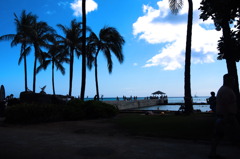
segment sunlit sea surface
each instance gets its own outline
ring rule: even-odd
[[[205,112],[210,111],[209,105],[205,105],[201,105],[201,103],[205,103],[206,104],[206,99],[210,97],[208,96],[201,96],[199,97],[193,97],[193,103],[199,103],[199,105],[193,105],[193,109],[196,110],[200,110],[201,112]],[[138,110],[156,110],[171,111],[175,111],[179,110],[180,105],[158,105],[154,106],[141,108],[138,108]],[[168,97],[168,103],[184,103],[184,98],[182,97]],[[117,99],[115,98],[109,97],[111,98],[100,98],[100,100],[105,101],[112,101]],[[141,100],[146,99],[146,97],[137,97],[137,100]],[[86,100],[93,100],[93,98],[86,98]],[[119,97],[119,100],[123,100],[124,99]]]
[[[147,107],[139,108],[136,110],[156,110],[171,111],[178,111],[180,107],[180,105],[158,105],[156,106]],[[209,105],[193,105],[193,109],[196,110],[200,110],[202,112],[206,112],[210,111]]]

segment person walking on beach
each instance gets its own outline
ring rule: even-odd
[[[216,99],[215,92],[212,91],[211,93],[210,91],[211,97],[207,98],[207,103],[210,104],[210,108],[215,114],[216,110]]]
[[[216,104],[216,114],[217,118],[215,124],[215,129],[212,144],[210,153],[209,158],[214,158],[212,159],[218,158],[222,158],[221,156],[217,155],[217,147],[220,141],[224,137],[229,137],[232,141],[239,142],[239,138],[238,134],[240,131],[239,125],[238,121],[236,117],[237,111],[236,97],[234,92],[233,89],[235,81],[235,80],[231,75],[227,74],[226,73],[223,77],[223,86],[221,86],[217,93]]]

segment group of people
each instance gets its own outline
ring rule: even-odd
[[[94,98],[94,100],[99,100],[99,96],[97,95],[95,95]],[[100,99],[103,100],[103,96],[102,94]],[[88,96],[87,97],[88,99]]]
[[[217,93],[217,96],[215,96],[215,92],[211,92],[211,97],[207,99],[207,103],[210,105],[210,109],[214,112],[216,116],[215,127],[211,149],[210,153],[209,158],[221,158],[217,153],[217,147],[220,141],[223,137],[227,137],[231,139],[231,141],[238,142],[240,142],[239,136],[240,130],[239,121],[238,123],[237,114],[238,113],[237,106],[237,100],[236,96],[234,92],[235,79],[230,75],[226,73],[223,77],[223,84],[220,88]]]
[[[131,99],[136,100],[137,100],[137,96],[132,97],[131,95],[129,98],[125,96],[123,96],[123,99],[124,101],[129,100],[133,100]],[[119,99],[118,95],[116,99],[119,100]]]

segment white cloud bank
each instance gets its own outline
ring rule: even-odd
[[[183,9],[179,13],[178,15],[174,15],[170,12],[169,7],[168,0],[163,0],[158,2],[157,1],[158,8],[156,9],[148,5],[143,5],[143,11],[144,15],[138,18],[136,22],[133,25],[133,32],[134,36],[147,42],[151,44],[164,44],[164,47],[157,54],[147,61],[144,67],[162,66],[164,70],[175,70],[183,67],[185,60],[186,34],[187,27],[187,23],[188,3],[185,1]],[[217,52],[217,41],[221,35],[221,32],[217,32],[213,26],[212,30],[207,27],[213,23],[209,22],[203,22],[199,17],[200,12],[198,10],[201,0],[196,0],[192,3],[194,3],[192,35],[192,63],[209,63],[214,62]]]
[[[82,0],[75,0],[74,3],[70,3],[71,7],[74,11],[74,16],[78,16],[77,17],[82,15]],[[95,10],[97,10],[98,4],[93,0],[86,0],[86,14]]]

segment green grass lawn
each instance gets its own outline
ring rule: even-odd
[[[121,114],[116,118],[113,121],[120,129],[125,131],[131,135],[141,136],[162,137],[166,137],[183,139],[204,140],[210,140],[213,132],[214,124],[214,118],[213,114],[200,113],[196,113],[188,116],[182,115],[175,115],[172,113],[161,115],[153,115],[133,114],[129,114]]]

